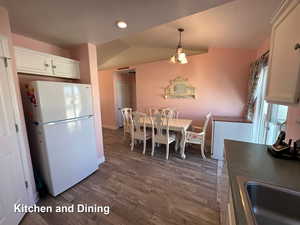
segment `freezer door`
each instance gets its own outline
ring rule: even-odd
[[[78,119],[56,123],[50,123],[43,126],[43,133],[45,145],[45,153],[47,156],[48,161],[49,177],[45,177],[49,191],[54,197],[71,187],[94,172],[98,168],[97,159],[97,151],[96,146],[94,124],[93,117],[88,118]]]
[[[45,123],[64,120],[69,119],[93,115],[91,86],[86,84],[77,84],[57,82],[35,81],[33,85],[36,94],[37,102],[37,109],[39,112],[39,116],[37,116],[38,122]]]

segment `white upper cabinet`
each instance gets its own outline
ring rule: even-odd
[[[269,70],[267,91],[266,98],[268,102],[286,105],[295,104],[299,103],[300,93],[300,24],[300,7],[299,0],[288,0],[283,2],[282,6],[276,14],[273,20],[272,36],[271,41],[271,48]]]
[[[15,48],[16,61],[17,67],[17,71],[22,73],[37,74],[47,75],[51,76],[52,74],[51,59],[52,58],[48,55],[34,51],[22,48]]]
[[[52,60],[53,75],[56,76],[60,77],[64,77],[69,78],[72,73],[72,79],[79,79],[80,77],[80,72],[79,63],[80,62],[76,61],[62,57],[53,57]]]
[[[74,79],[80,79],[80,74],[79,61],[74,60],[62,57],[44,53],[24,48],[16,47],[15,46],[16,64],[17,68],[17,72],[31,74],[50,76]]]

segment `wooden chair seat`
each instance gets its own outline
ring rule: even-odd
[[[147,140],[151,138],[152,138],[152,132],[150,130],[146,130],[146,136],[143,134],[145,133],[135,133],[134,135],[134,139],[143,140],[144,140],[145,137],[146,137]]]
[[[154,135],[154,137],[153,137],[155,142],[161,144],[169,144],[175,141],[176,139],[176,135],[174,134],[170,134],[168,139],[166,135]]]
[[[187,131],[186,134],[186,142],[193,144],[203,144],[203,140],[204,132],[198,133],[190,131]]]
[[[132,109],[130,108],[122,108],[121,111],[122,116],[123,120],[123,126],[124,138],[126,137],[126,133],[129,134],[131,133],[131,125]]]

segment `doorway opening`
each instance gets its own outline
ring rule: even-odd
[[[118,128],[122,127],[123,125],[123,120],[121,112],[122,107],[123,108],[132,108],[132,111],[136,111],[136,73],[135,69],[128,69],[126,70],[116,71],[114,75],[115,98],[116,119]]]

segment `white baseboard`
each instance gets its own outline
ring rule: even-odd
[[[97,159],[98,166],[101,166],[99,165],[105,162],[105,157],[103,156]]]
[[[111,129],[115,130],[119,128],[116,126],[106,125],[102,125],[103,128]]]

